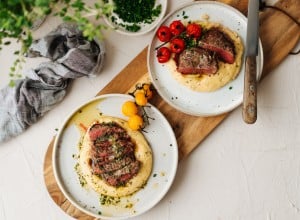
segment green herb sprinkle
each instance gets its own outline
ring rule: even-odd
[[[148,24],[152,23],[155,19],[157,17],[160,15],[162,8],[161,4],[155,6],[155,0],[131,0],[130,3],[128,1],[122,0],[114,0],[114,8],[113,10],[123,22],[127,23],[131,23],[132,24],[117,23],[116,18],[112,16],[111,18],[112,22],[116,23],[118,25],[123,27],[127,30],[132,32],[136,32],[140,30],[141,28],[141,24]]]

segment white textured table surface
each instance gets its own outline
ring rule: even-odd
[[[298,56],[290,56],[260,83],[258,95],[258,121],[253,125],[248,125],[243,122],[241,115],[241,108],[237,108],[189,157],[180,162],[176,179],[170,190],[162,201],[150,211],[136,218],[140,220],[154,219],[159,220],[205,219],[222,220],[293,220],[300,219],[300,74],[300,60]],[[98,77],[93,79],[83,78],[75,80],[66,98],[23,134],[5,143],[0,145],[0,220],[16,220],[23,219],[40,220],[73,219],[66,214],[52,201],[45,187],[43,176],[43,167],[44,157],[49,143],[63,120],[74,108],[93,97],[143,49],[149,42],[153,33],[137,37],[129,37],[118,34],[113,31],[108,31],[104,34],[107,48],[107,55],[104,69]],[[0,52],[1,78],[0,83],[1,88],[8,83],[8,70],[13,61],[12,53],[17,46],[15,43]],[[60,22],[56,19],[50,16],[36,33],[36,37],[45,34]],[[178,5],[190,1],[171,0],[168,11],[175,9]],[[35,66],[43,59],[28,59],[26,68]]]

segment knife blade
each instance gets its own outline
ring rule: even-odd
[[[246,123],[251,124],[255,123],[257,116],[257,82],[256,75],[257,77],[256,59],[258,52],[259,27],[259,0],[248,0],[248,17],[247,24],[246,47],[245,71],[244,83],[243,104],[242,111],[243,115],[243,119]]]

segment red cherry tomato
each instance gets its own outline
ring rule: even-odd
[[[179,53],[183,51],[185,48],[185,43],[183,39],[179,38],[176,38],[170,41],[170,48],[171,52],[175,53]]]
[[[172,34],[176,36],[177,35],[181,34],[185,29],[185,27],[180,20],[176,20],[172,22],[169,27],[170,27],[170,30]]]
[[[189,25],[188,23],[186,30],[187,36],[195,38],[199,38],[201,36],[202,30],[201,26],[195,23],[190,23]]]
[[[170,27],[164,26],[160,26],[162,27],[159,27],[156,34],[159,40],[163,42],[166,42],[170,40],[172,36],[172,34],[169,28]]]
[[[166,47],[162,47],[158,49],[157,52],[157,56],[156,54],[159,63],[164,63],[168,61],[170,59],[171,53],[170,49]]]

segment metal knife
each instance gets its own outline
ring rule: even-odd
[[[247,25],[246,48],[245,72],[244,83],[243,105],[242,109],[243,119],[246,123],[251,124],[255,123],[257,116],[257,83],[256,79],[257,73],[256,62],[256,58],[258,54],[259,24],[259,0],[248,0],[248,18]]]

